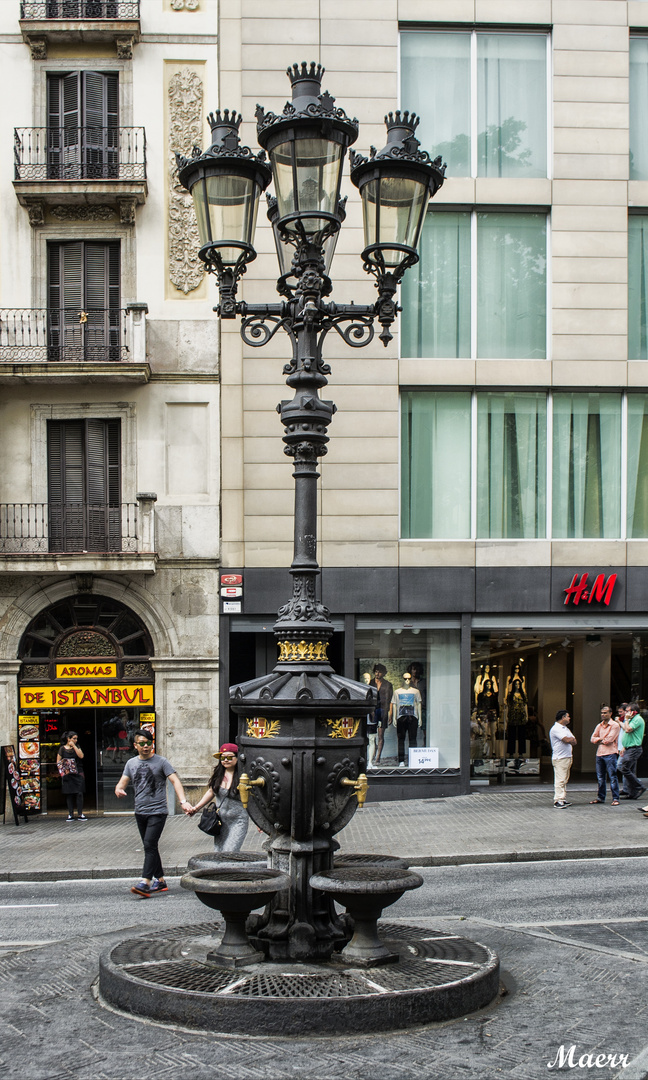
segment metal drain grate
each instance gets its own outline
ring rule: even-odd
[[[193,960],[186,960],[173,963],[163,963],[153,966],[146,964],[131,966],[123,969],[130,975],[138,979],[173,989],[184,990],[213,994],[223,990],[238,978],[235,973],[212,967]]]
[[[279,975],[260,973],[252,976],[243,984],[231,992],[231,996],[264,998],[268,997],[283,998],[340,998],[379,993],[380,991],[351,976],[342,974],[310,975]]]

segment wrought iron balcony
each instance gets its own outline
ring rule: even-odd
[[[46,60],[49,45],[96,42],[103,44],[113,43],[118,57],[122,59],[131,59],[134,45],[140,40],[141,32],[139,0],[22,0],[20,10],[20,23],[23,39],[29,46],[34,59]]]
[[[21,20],[126,20],[140,20],[139,0],[22,0],[20,10]]]
[[[0,363],[69,363],[104,362],[117,363],[126,361],[131,357],[127,339],[129,327],[125,310],[90,308],[86,311],[76,308],[52,309],[0,309]]]
[[[138,503],[104,504],[0,503],[0,554],[74,554],[83,553],[106,554],[138,551]]]
[[[14,130],[14,181],[146,181],[146,143],[144,127],[122,127],[66,126],[68,127],[18,128]]]

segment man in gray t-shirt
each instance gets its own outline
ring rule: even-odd
[[[152,735],[145,729],[141,729],[134,735],[134,746],[138,755],[126,762],[123,774],[115,789],[117,798],[125,797],[127,785],[132,781],[135,795],[135,817],[143,843],[145,855],[142,878],[130,891],[146,899],[154,893],[168,891],[158,848],[159,841],[168,813],[166,794],[167,779],[171,782],[185,813],[192,811],[192,806],[186,799],[184,790],[174,768],[168,760],[154,752]]]

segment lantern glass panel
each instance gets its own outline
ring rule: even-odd
[[[280,218],[293,213],[314,213],[318,211],[335,212],[344,149],[342,145],[324,139],[304,138],[279,144],[270,153]],[[303,224],[306,233],[313,234],[321,230],[323,224],[321,219],[314,217],[304,219]]]
[[[260,189],[254,179],[249,177],[215,174],[205,178],[203,196],[203,184],[199,183],[192,191],[200,235],[202,243],[218,243],[220,256],[224,265],[235,265],[241,253],[240,247],[227,247],[227,241],[249,244],[253,243]]]
[[[429,193],[427,184],[415,179],[396,177],[382,177],[364,184],[362,193],[365,239],[365,245],[381,244],[386,266],[396,266],[403,258],[402,252],[390,249],[390,245],[397,244],[416,248]]]

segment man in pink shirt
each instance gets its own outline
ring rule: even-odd
[[[618,738],[621,726],[612,718],[612,710],[607,704],[601,707],[601,718],[591,738],[591,742],[597,745],[596,770],[598,785],[597,797],[590,804],[604,803],[606,798],[606,777],[609,778],[610,788],[612,796],[612,806],[619,806],[619,791],[616,768],[618,757]]]

